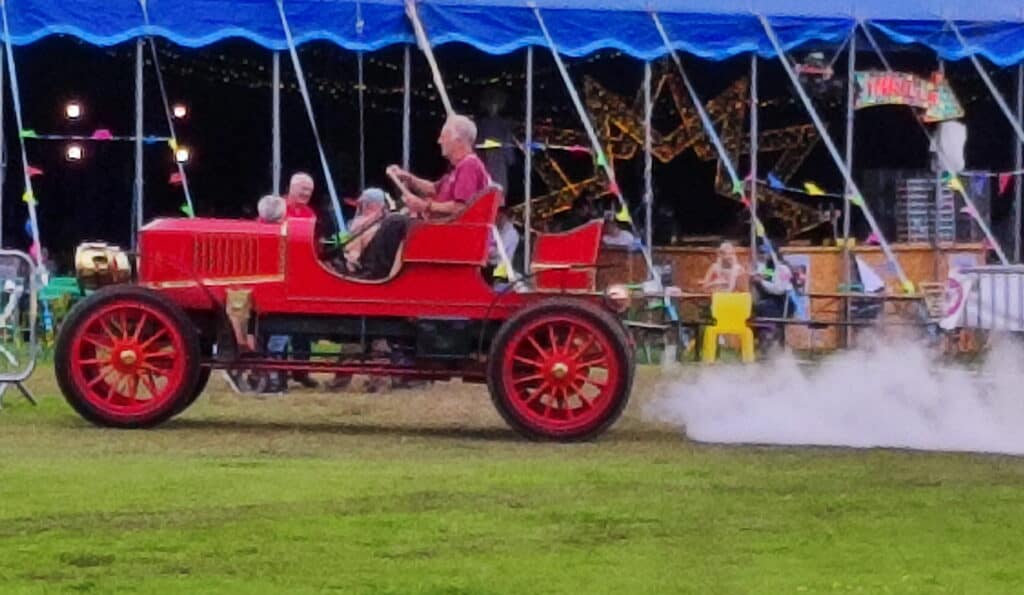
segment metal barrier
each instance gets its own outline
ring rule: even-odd
[[[995,331],[1024,332],[1024,265],[1008,266],[983,266],[951,271],[947,283],[945,300],[945,317],[941,322],[942,328],[949,330],[957,328],[969,328]]]
[[[28,254],[12,250],[0,250],[0,408],[7,389],[11,385],[15,386],[24,398],[34,405],[36,401],[24,383],[34,372],[39,351],[38,342],[38,286],[35,266]]]

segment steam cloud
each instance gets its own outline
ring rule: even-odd
[[[785,355],[755,365],[707,367],[695,373],[677,374],[661,385],[656,398],[643,413],[649,417],[679,425],[691,439],[703,442],[905,448],[927,450],[1024,454],[1024,351],[1008,341],[996,346],[979,370],[943,365],[921,345],[908,342],[878,340],[871,347],[833,355],[815,368],[803,369],[793,357]]]

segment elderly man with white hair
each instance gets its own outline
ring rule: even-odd
[[[316,218],[315,211],[310,207],[310,203],[315,187],[314,180],[309,174],[302,172],[297,172],[291,177],[288,192],[285,198],[287,206],[287,217],[292,218]]]
[[[403,195],[403,199],[410,212],[420,214],[425,218],[451,216],[460,213],[469,201],[475,197],[489,185],[491,179],[484,164],[474,152],[477,134],[476,124],[469,118],[462,115],[451,115],[443,126],[438,141],[442,154],[451,166],[448,172],[437,181],[433,182],[417,177],[396,165],[389,166],[388,171],[406,185],[409,192]]]

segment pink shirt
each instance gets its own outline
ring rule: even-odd
[[[462,158],[455,166],[437,182],[437,193],[433,200],[437,202],[447,202],[454,201],[462,203],[466,203],[475,197],[489,185],[490,177],[483,163],[476,154],[471,153]]]

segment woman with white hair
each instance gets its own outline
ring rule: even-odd
[[[412,213],[421,214],[424,218],[452,216],[461,212],[468,202],[474,198],[490,184],[491,179],[484,164],[475,153],[475,145],[477,137],[477,127],[471,119],[462,115],[451,115],[443,126],[438,141],[442,154],[451,166],[448,172],[435,183],[418,177],[396,165],[389,166],[388,172],[406,185],[408,192],[402,195],[403,201]]]
[[[286,201],[281,197],[272,195],[268,195],[263,197],[258,201],[257,210],[260,222],[267,223],[278,223],[284,219],[286,213],[287,207]]]

